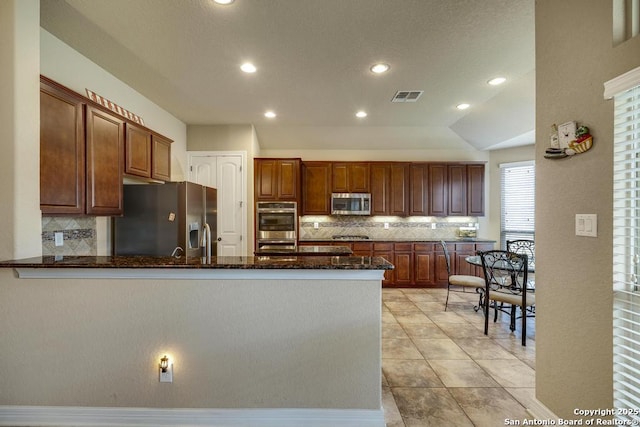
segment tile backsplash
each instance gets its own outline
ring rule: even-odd
[[[43,255],[48,256],[62,255],[65,256],[93,256],[97,255],[96,223],[96,217],[52,217],[42,216],[42,249]],[[55,246],[55,232],[61,232],[63,236],[63,246]]]
[[[300,240],[329,239],[336,235],[365,235],[372,239],[441,239],[456,238],[460,236],[460,227],[478,229],[478,221],[476,217],[382,217],[376,216],[372,217],[344,216],[302,216],[299,221]]]

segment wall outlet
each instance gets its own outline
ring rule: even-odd
[[[319,227],[319,223],[318,222],[314,222],[313,224],[313,228],[316,229],[320,228]]]
[[[160,367],[159,371],[159,382],[164,383],[172,383],[173,375],[173,363],[170,363],[168,367],[167,368],[166,372],[162,372],[162,370]]]
[[[384,225],[384,229],[389,229],[389,223],[385,222]]]
[[[434,230],[436,229],[436,223],[431,223],[431,229]]]
[[[59,247],[64,245],[63,234],[62,232],[55,232],[54,235],[54,242],[56,247]]]

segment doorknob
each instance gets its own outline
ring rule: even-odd
[[[219,237],[218,236],[217,241],[222,241],[222,239],[223,238]]]

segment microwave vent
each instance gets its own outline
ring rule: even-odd
[[[420,98],[424,91],[420,91],[414,90],[416,91],[397,91],[393,98],[391,102],[395,103],[408,102],[416,102]]]

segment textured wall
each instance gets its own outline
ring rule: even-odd
[[[380,409],[380,376],[381,343],[380,281],[308,280],[217,280],[16,279],[11,269],[0,269],[0,355],[0,377],[4,386],[0,386],[0,405],[95,406],[182,408],[291,408]],[[157,366],[163,354],[169,354],[174,361],[174,383],[159,384]]]
[[[536,391],[538,399],[559,416],[567,418],[572,416],[574,408],[595,409],[612,407],[612,155],[613,101],[603,99],[603,82],[640,65],[640,39],[636,38],[612,48],[612,1],[554,0],[537,0],[536,5],[536,66],[537,70],[536,125],[536,208],[537,272]],[[594,136],[594,146],[590,151],[568,159],[550,160],[543,157],[549,141],[550,125],[570,120],[589,125]],[[575,237],[575,217],[577,213],[598,214],[598,238]]]

